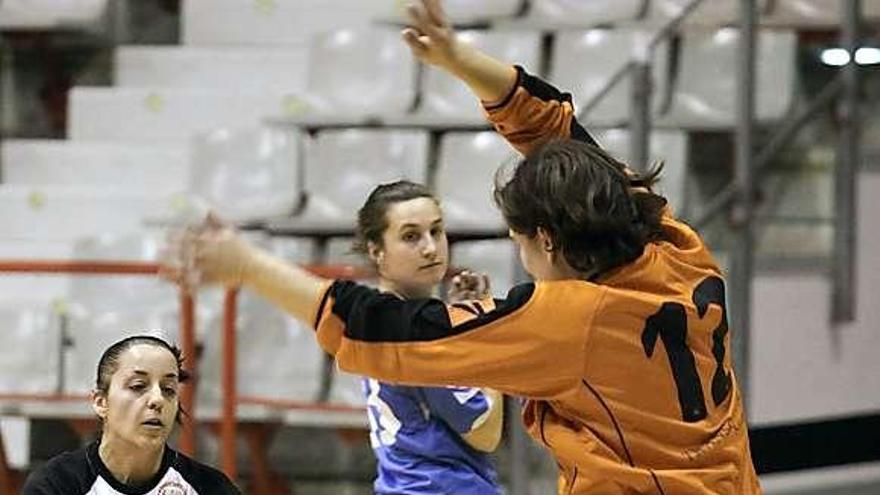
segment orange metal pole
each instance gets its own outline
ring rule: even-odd
[[[141,274],[156,274],[159,270],[159,264],[150,262],[88,261],[78,261],[68,260],[64,261],[48,260],[34,260],[28,259],[24,260],[6,259],[0,261],[0,272],[15,273],[51,273],[124,275]]]
[[[197,368],[195,338],[195,325],[194,296],[184,291],[180,291],[180,335],[182,352],[187,362],[187,366],[192,372],[192,382],[181,388],[181,406],[188,415],[188,420],[182,424],[179,443],[181,452],[189,456],[194,456],[196,448],[196,431],[197,423],[195,411],[195,400],[197,384]]]
[[[237,367],[236,360],[237,346],[236,329],[238,288],[228,288],[225,294],[224,305],[224,320],[222,340],[223,366],[221,377],[223,393],[223,402],[221,424],[221,468],[228,477],[234,481],[237,477],[236,443],[237,435],[236,409],[237,403],[237,392],[236,387]]]

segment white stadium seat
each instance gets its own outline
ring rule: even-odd
[[[628,63],[637,45],[647,43],[650,33],[627,29],[592,29],[584,31],[563,31],[558,34],[551,64],[551,74],[549,78],[559,88],[572,93],[577,110],[583,110],[584,105],[601,90],[614,74]],[[628,120],[630,103],[630,78],[626,77],[616,85],[593,110],[586,115],[585,124],[601,126],[612,126],[622,124]],[[664,103],[667,89],[668,43],[663,43],[656,49],[652,64],[653,92],[653,109],[656,114]]]
[[[197,137],[192,144],[192,170],[188,193],[202,199],[225,220],[236,222],[248,222],[264,220],[273,217],[290,215],[300,200],[300,150],[301,138],[298,129],[267,126],[242,128],[222,128]]]
[[[712,32],[686,32],[683,38],[679,68],[669,110],[659,119],[659,125],[670,127],[701,128],[730,128],[736,123],[737,95],[737,43],[739,31],[733,28],[723,28]],[[797,37],[794,32],[761,30],[757,36],[756,84],[755,107],[757,121],[764,122],[779,120],[789,111],[797,87],[796,66]]]
[[[659,183],[656,187],[656,191],[666,197],[675,212],[685,212],[687,199],[685,193],[686,187],[688,148],[688,138],[685,132],[674,130],[653,130],[649,139],[649,163],[664,161],[664,169]],[[630,134],[628,130],[622,129],[610,129],[596,133],[596,139],[601,146],[623,163],[630,165]]]
[[[121,187],[112,189],[53,186],[0,185],[0,231],[5,240],[71,241],[81,237],[109,233],[123,234],[141,231],[145,220],[170,208],[169,197],[135,192]]]
[[[307,195],[306,207],[302,214],[292,219],[290,224],[318,229],[354,229],[357,211],[366,199],[369,192],[378,184],[403,179],[424,183],[426,178],[428,143],[428,133],[420,131],[398,131],[363,129],[349,129],[336,131],[325,131],[318,134],[307,146],[305,169],[305,191]]]
[[[478,24],[493,23],[508,20],[517,16],[523,9],[524,0],[481,0],[477,2],[470,0],[445,0],[442,5],[447,17],[452,24],[463,26]],[[404,8],[407,2],[399,0],[385,0],[387,4],[393,6],[393,21],[400,22],[405,22],[407,18]]]
[[[68,28],[92,28],[103,19],[107,8],[108,0],[3,0],[0,4],[0,30],[36,30]]]
[[[184,190],[188,184],[189,166],[189,150],[183,145],[154,146],[125,143],[72,141],[66,140],[10,139],[2,141],[2,177],[5,184],[112,187],[121,185],[147,193],[168,194]]]
[[[739,0],[712,0],[703,2],[684,21],[685,25],[718,26],[737,24],[741,18]],[[667,22],[681,13],[692,0],[650,0],[648,11],[645,22],[662,24]],[[756,0],[756,8],[759,15],[765,12],[769,0]]]
[[[432,67],[426,67],[423,81],[421,103],[417,112],[418,120],[428,123],[473,124],[481,124],[485,122],[480,102],[467,87],[464,83],[442,71]],[[461,31],[458,35],[460,40],[502,60],[513,61],[535,74],[540,68],[541,39],[538,32],[508,31]]]
[[[503,164],[514,163],[516,156],[512,148],[496,133],[487,131],[474,133],[466,132],[458,132],[448,133],[442,138],[438,160],[436,187],[444,213],[447,229],[453,232],[496,230],[502,230],[504,226],[503,220],[492,199],[493,181],[496,170]]]
[[[369,24],[373,19],[392,16],[397,7],[394,0],[223,0],[184,0],[182,5],[181,26],[183,43],[187,45],[201,45],[292,44],[303,43],[312,33],[341,28],[361,27]]]
[[[299,93],[305,91],[308,59],[307,44],[278,47],[158,46],[123,46],[116,49],[113,68],[115,85],[123,87],[135,87],[192,88],[222,90],[232,88],[247,90],[283,93]]]
[[[762,22],[768,24],[798,27],[814,27],[818,26],[837,27],[842,24],[842,0],[775,0],[768,16]],[[866,0],[861,2],[862,14],[866,19],[880,19],[880,2],[873,0]]]
[[[188,141],[194,133],[210,131],[218,127],[254,125],[264,117],[283,113],[292,96],[275,93],[253,91],[244,92],[231,88],[220,90],[190,89],[74,87],[69,94],[68,137],[75,140]]]
[[[416,61],[400,38],[398,29],[346,29],[317,34],[312,40],[308,73],[307,98],[302,107],[302,114],[306,116],[321,116],[328,119],[379,119],[402,115],[411,110],[415,100],[417,69]]]
[[[639,0],[532,0],[529,12],[525,20],[530,25],[538,25],[553,28],[568,28],[572,27],[585,28],[635,20],[641,12],[643,1]]]
[[[314,343],[314,331],[254,294],[243,290],[238,301],[236,359],[238,395],[308,402],[317,399],[325,353]],[[217,405],[222,399],[220,380],[222,365],[222,314],[218,313],[207,322],[202,356],[199,362],[199,399]]]
[[[33,306],[9,305],[6,300],[0,308],[0,332],[3,336],[3,344],[0,348],[0,394],[51,394],[57,391],[59,377],[59,361],[61,345],[61,333],[58,319],[49,306]]]

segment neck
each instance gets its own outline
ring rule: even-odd
[[[120,439],[114,439],[105,434],[102,437],[98,452],[101,460],[113,476],[121,483],[135,485],[145,483],[154,477],[161,467],[164,451],[164,442],[155,447],[146,447],[133,444]]]
[[[381,291],[384,292],[392,293],[403,299],[413,299],[428,298],[434,295],[435,291],[433,286],[425,287],[401,287],[400,285],[383,278],[380,278],[378,286]]]

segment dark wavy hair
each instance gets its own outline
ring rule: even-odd
[[[388,226],[387,213],[389,207],[397,203],[424,197],[439,203],[437,199],[427,186],[406,180],[399,180],[394,182],[382,184],[374,188],[361,208],[358,212],[357,225],[355,235],[355,241],[351,250],[366,255],[368,251],[368,244],[371,242],[383,246],[383,235]]]
[[[509,180],[503,181],[501,171],[496,175],[494,198],[509,226],[515,232],[533,237],[541,226],[551,238],[553,249],[561,254],[570,266],[591,279],[635,260],[642,254],[646,243],[663,238],[660,221],[666,199],[652,192],[651,188],[657,181],[663,167],[661,162],[644,174],[633,173],[598,146],[571,139],[550,142],[536,149],[516,165]]]
[[[97,366],[95,388],[96,392],[104,395],[108,394],[112,377],[119,368],[120,357],[127,350],[138,345],[147,345],[166,349],[174,356],[177,366],[178,383],[186,383],[190,378],[190,373],[183,368],[184,359],[180,348],[167,342],[161,338],[150,335],[134,335],[118,341],[107,348],[102,355]],[[175,419],[178,425],[186,413],[179,406]]]

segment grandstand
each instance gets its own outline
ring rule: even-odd
[[[414,61],[399,36],[402,2],[395,0],[0,0],[0,481],[0,495],[11,495],[29,470],[94,433],[92,414],[85,400],[100,351],[126,331],[161,327],[174,336],[181,330],[181,307],[176,289],[152,276],[45,274],[14,272],[11,259],[154,263],[167,227],[213,210],[246,229],[256,242],[291,260],[315,265],[360,264],[348,250],[356,210],[373,184],[402,177],[426,183],[439,193],[447,217],[453,264],[488,272],[499,295],[524,276],[490,196],[492,173],[516,157],[483,121],[476,100],[453,80]],[[880,492],[880,340],[877,286],[880,282],[880,198],[880,54],[835,65],[822,55],[839,46],[880,51],[880,0],[445,0],[445,5],[463,40],[544,76],[572,94],[583,120],[602,145],[637,168],[659,159],[667,165],[660,187],[681,217],[697,225],[739,289],[731,303],[746,309],[734,317],[755,461],[767,494],[860,495]],[[237,334],[224,334],[224,295],[205,291],[197,299],[195,337],[198,351],[194,446],[199,457],[233,474],[246,493],[370,493],[373,470],[362,394],[356,378],[334,370],[313,342],[311,331],[249,294],[238,295]],[[498,463],[508,493],[520,495],[555,491],[555,467],[525,438],[517,421],[512,421]],[[753,111],[744,111],[742,47],[753,41]],[[224,380],[226,344],[236,344],[235,397]],[[232,400],[240,444],[231,439],[227,414]],[[742,4],[754,5],[754,25],[742,21]],[[860,30],[846,19],[853,6],[859,6]],[[754,194],[734,194],[730,182]]]

